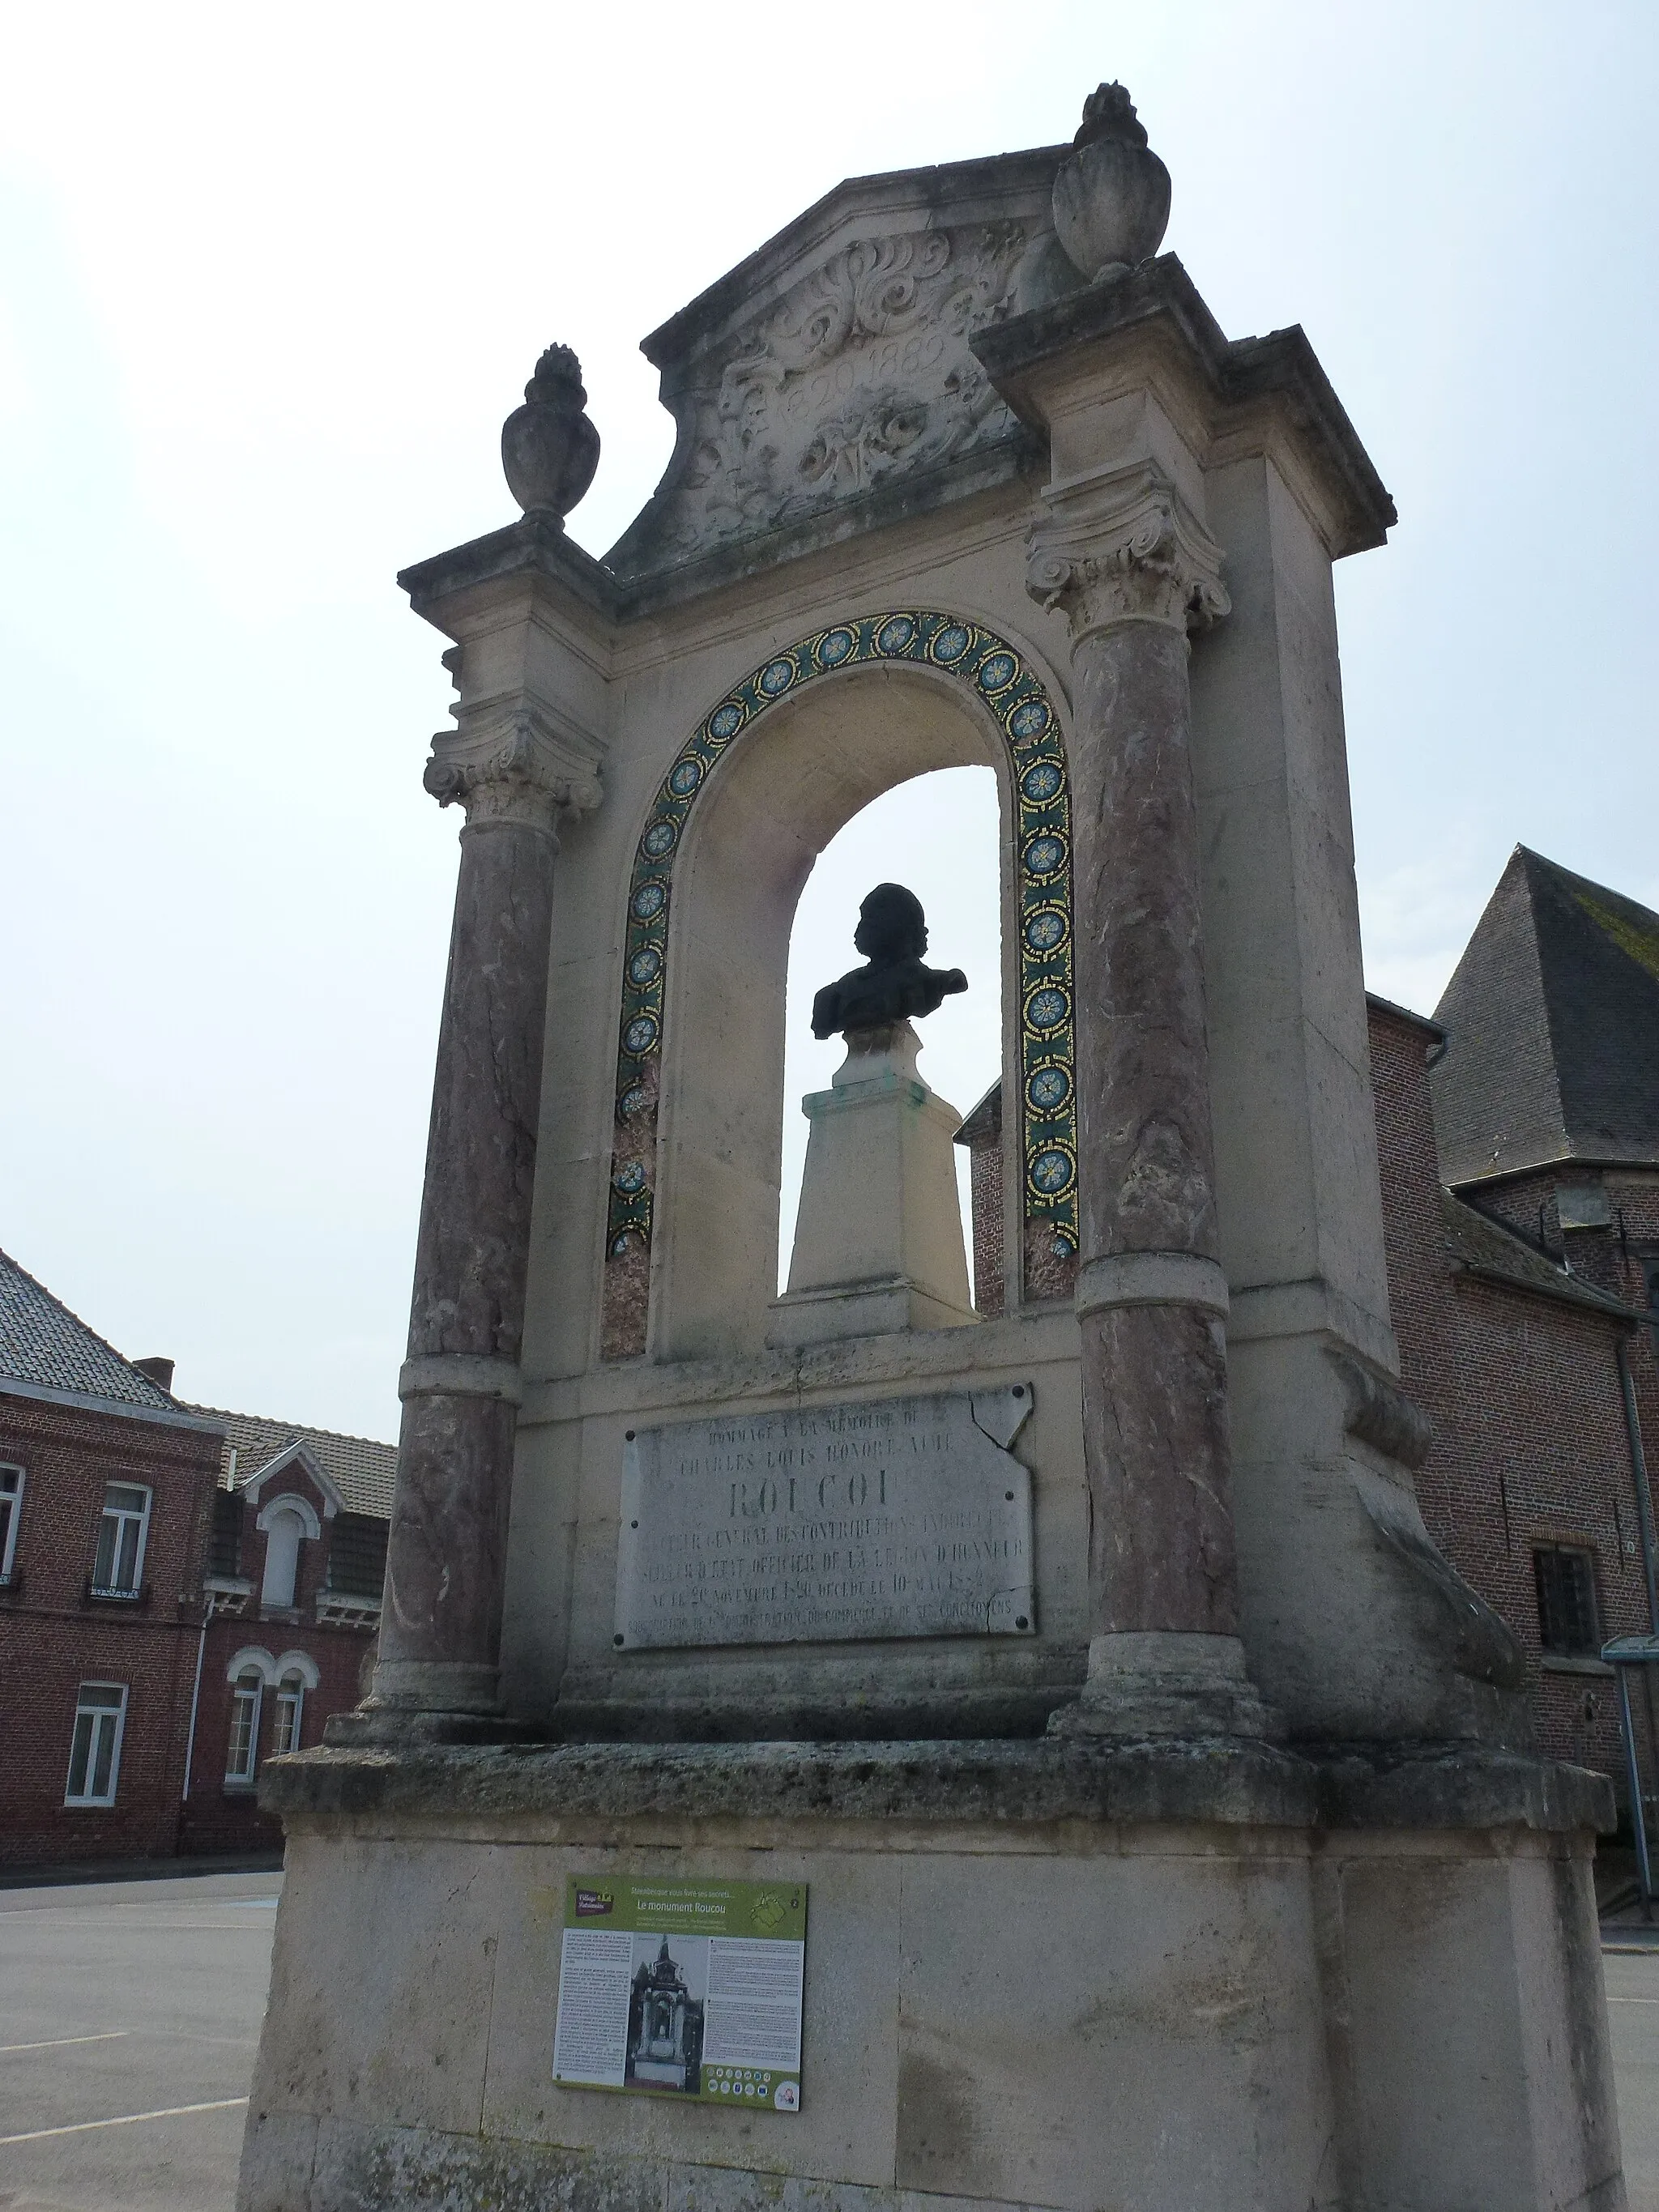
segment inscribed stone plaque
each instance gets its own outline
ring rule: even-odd
[[[639,1431],[625,1443],[615,1642],[625,1648],[1035,1632],[1030,1475],[1006,1449],[1031,1408],[1030,1385],[732,1416]]]

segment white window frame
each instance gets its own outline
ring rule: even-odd
[[[0,1588],[9,1584],[12,1578],[18,1529],[27,1471],[18,1463],[0,1463],[0,1504],[7,1510],[3,1538],[0,1538]]]
[[[281,1677],[276,1687],[276,1713],[272,1747],[273,1756],[300,1750],[307,1686],[303,1677],[297,1670],[290,1669]]]
[[[257,1778],[265,1677],[258,1665],[248,1662],[232,1679],[231,1718],[228,1740],[225,1784],[227,1788],[242,1790],[252,1788]],[[243,1702],[251,1700],[252,1709],[242,1765],[234,1765]],[[244,1677],[253,1677],[252,1689],[245,1686]]]
[[[94,1595],[132,1598],[141,1595],[154,1492],[148,1486],[112,1478],[106,1485],[106,1499],[100,1516],[91,1587]],[[118,1572],[126,1526],[135,1521],[138,1525],[130,1583],[117,1583],[112,1577]],[[112,1545],[111,1580],[106,1583],[98,1580],[98,1562],[103,1553],[105,1524],[113,1521],[118,1529]],[[118,1489],[141,1493],[144,1503],[140,1510],[110,1505],[109,1492]]]
[[[128,1685],[87,1680],[79,1685],[64,1800],[65,1807],[109,1808],[116,1802],[128,1697]],[[88,1786],[96,1776],[102,1732],[101,1722],[111,1723],[112,1739],[110,1746],[106,1789],[103,1794],[93,1794]],[[82,1719],[88,1721],[84,1758],[80,1757]],[[82,1789],[78,1794],[75,1789],[77,1759],[82,1770]]]
[[[320,1538],[322,1524],[312,1504],[297,1493],[285,1492],[266,1501],[256,1516],[255,1528],[266,1535],[267,1546],[260,1599],[261,1611],[281,1616],[295,1610],[303,1563],[302,1545]],[[273,1573],[283,1556],[288,1540],[285,1526],[289,1522],[298,1523],[299,1535],[294,1539],[290,1572],[279,1583]]]

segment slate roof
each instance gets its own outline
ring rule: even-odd
[[[9,1255],[0,1250],[0,1390],[7,1378],[43,1388],[160,1412],[182,1412],[176,1399],[117,1352]]]
[[[1565,1300],[1627,1322],[1638,1316],[1624,1302],[1565,1269],[1511,1229],[1481,1212],[1449,1191],[1442,1188],[1441,1208],[1444,1246],[1456,1265],[1488,1279],[1498,1279],[1516,1290]]]
[[[227,1437],[221,1479],[226,1487],[242,1487],[293,1443],[302,1443],[339,1491],[348,1511],[383,1519],[390,1517],[397,1463],[397,1447],[374,1440],[207,1407],[191,1409],[224,1425]]]
[[[1449,1048],[1431,1075],[1442,1172],[1454,1186],[1557,1164],[1659,1164],[1659,914],[1517,846],[1435,1012],[1449,1035]]]

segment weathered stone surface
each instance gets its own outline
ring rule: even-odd
[[[1293,1753],[1255,1741],[1150,1740],[1140,1744],[1084,1738],[1042,1741],[442,1747],[365,1752],[317,1749],[266,1763],[260,1796],[265,1808],[301,1822],[358,1818],[573,1820],[723,1817],[738,1809],[753,1818],[1040,1823],[1070,1820],[1442,1830],[1522,1828],[1542,1833],[1611,1832],[1615,1816],[1606,1778],[1524,1754],[1486,1752],[1472,1746],[1338,1746]]]
[[[951,1143],[961,1115],[931,1091],[916,1069],[921,1041],[907,1019],[883,1028],[854,1031],[829,1090],[807,1094],[800,1104],[811,1126],[786,1293],[774,1310],[769,1335],[775,1343],[801,1343],[899,1330],[972,1326],[976,1321],[969,1292]]]
[[[700,1745],[440,1747],[364,1752],[319,1749],[269,1762],[262,1770],[261,1804],[292,1820],[398,1817],[467,1823],[478,1818],[585,1823],[654,1817],[946,1821],[1038,1824],[1069,1820],[1306,1826],[1315,1816],[1315,1771],[1307,1763],[1264,1744],[1237,1741],[1119,1742],[1083,1741]]]
[[[889,1638],[907,1636],[1031,1634],[1035,1622],[1030,1474],[1006,1449],[1031,1408],[1031,1385],[1024,1382],[1003,1390],[877,1400],[668,1425],[631,1431],[624,1445],[615,1640],[623,1648]]]
[[[586,493],[597,468],[600,445],[598,431],[585,413],[586,394],[581,385],[580,362],[569,348],[556,343],[543,352],[525,394],[525,404],[508,416],[502,430],[502,466],[514,496],[526,511],[562,519]]]
[[[1186,632],[1225,611],[1217,553],[1172,483],[1146,466],[1112,471],[1054,499],[1052,516],[1033,532],[1029,588],[1066,615],[1073,633],[1075,701],[1072,750],[1076,854],[1079,1134],[1081,1231],[1078,1300],[1082,1331],[1085,1461],[1091,1495],[1091,1593],[1094,1635],[1084,1701],[1056,1724],[1126,1733],[1263,1726],[1237,1650],[1208,1654],[1195,1639],[1237,1636],[1222,1279],[1220,1276]]]
[[[1168,170],[1148,146],[1147,135],[1123,86],[1102,84],[1085,104],[1083,121],[1074,140],[1074,150],[1057,172],[1053,195],[1056,234],[1070,261],[1086,282],[1099,283],[1154,255],[1168,223],[1172,187]]]
[[[1081,1260],[1123,1250],[1215,1254],[1217,1238],[1196,827],[1190,759],[1190,710],[1184,625],[1129,619],[1087,634],[1073,655],[1078,691],[1072,747],[1077,848],[1079,1141],[1083,1159]]]
[[[869,224],[814,263],[778,253],[777,284],[741,318],[706,331],[689,359],[681,353],[684,318],[647,343],[664,366],[664,397],[676,410],[679,434],[671,466],[651,504],[609,555],[606,564],[624,579],[793,525],[902,481],[932,476],[1017,435],[1016,420],[970,352],[969,335],[1020,301],[1022,265],[1053,241],[1048,210],[1038,198],[1040,174],[1013,179],[1008,212],[944,227],[916,210],[869,212]]]
[[[1218,1317],[1194,1306],[1119,1306],[1084,1319],[1085,1436],[1091,1441],[1091,1594],[1097,1635],[1143,1631],[1231,1636],[1237,1628],[1235,1558],[1227,1491],[1228,1448],[1224,1329]]]
[[[894,1808],[749,1810],[742,1766],[705,1755],[725,1790],[654,1814],[547,1809],[533,1819],[465,1788],[468,1770],[534,1768],[546,1754],[439,1754],[422,1802],[366,1806],[328,1834],[298,1819],[277,1929],[273,2009],[253,2083],[240,2212],[467,2212],[487,2204],[687,2212],[982,2212],[1020,2203],[1098,2212],[1103,2173],[1126,2212],[1236,2212],[1240,2201],[1332,2211],[1370,2201],[1452,2211],[1491,2201],[1521,2212],[1620,2203],[1586,1837],[1542,1834],[1510,1818],[1472,1834],[1454,1802],[1444,1826],[1320,1831],[1282,1820],[1116,1821],[1039,1791],[1027,1818],[915,1818],[914,1792]],[[793,2118],[557,2087],[550,2078],[564,1882],[602,1868],[629,1878],[779,1879],[810,1887],[802,2111]],[[1251,1746],[1044,1748],[1067,1771],[1303,1764]],[[1483,2170],[1503,2180],[1502,2199],[1480,2193]]]
[[[496,1705],[506,1537],[516,1411],[509,1397],[467,1389],[479,1360],[515,1372],[520,1350],[540,1093],[552,891],[552,795],[510,760],[464,790],[475,820],[465,830],[434,1091],[413,1293],[405,1399],[374,1695],[380,1704],[485,1711]],[[444,1389],[445,1360],[469,1366]]]
[[[1395,505],[1300,325],[1293,325],[1261,337],[1229,341],[1176,255],[1165,253],[1109,283],[1070,289],[1026,312],[985,326],[970,341],[975,356],[1023,420],[1048,428],[1039,391],[1050,364],[1069,349],[1084,349],[1108,338],[1131,343],[1153,331],[1181,361],[1191,387],[1220,411],[1241,410],[1261,401],[1279,404],[1297,422],[1300,449],[1330,505],[1328,555],[1332,560],[1381,545],[1398,518]]]

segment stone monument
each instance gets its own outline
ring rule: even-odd
[[[415,610],[448,638],[455,719],[434,741],[426,787],[465,816],[419,1238],[384,1623],[371,1696],[264,1783],[288,1830],[288,1871],[243,2164],[241,2212],[517,2206],[915,2212],[1020,2205],[1133,2212],[1540,2212],[1623,2205],[1589,1864],[1607,1785],[1528,1747],[1513,1642],[1431,1546],[1413,1494],[1425,1423],[1401,1395],[1387,1307],[1331,566],[1383,543],[1395,508],[1301,330],[1230,341],[1162,239],[1170,185],[1121,87],[1093,96],[1074,143],[842,185],[647,339],[679,435],[663,484],[603,562],[563,533],[595,459],[574,357],[551,349],[503,441],[522,520],[405,572]],[[803,1222],[807,1274],[776,1298],[786,945],[812,859],[851,815],[897,781],[964,762],[994,768],[1002,817],[1004,1280],[978,1303],[915,1224]],[[694,1934],[643,1948],[635,2060],[666,2071],[648,2095],[553,2079],[562,1978],[616,1988],[622,2068],[634,1936],[602,1932],[617,1899],[732,1900],[764,1931],[787,1909],[806,1929],[793,2073],[731,2063],[729,2002]],[[866,1119],[890,1166],[935,1141],[900,994],[850,1044],[812,1139]],[[866,969],[820,1000],[823,1027],[864,1017]]]

